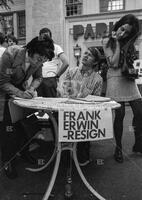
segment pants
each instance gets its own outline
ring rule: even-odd
[[[17,122],[16,124],[12,124],[10,113],[9,111],[8,100],[5,103],[4,113],[4,117],[2,122],[0,124],[0,140],[1,158],[2,162],[6,162],[12,160],[14,160],[13,159],[18,151],[22,148],[21,155],[23,152],[23,154],[27,152],[29,148],[28,144],[26,147],[25,145],[28,141],[29,139],[27,134],[26,133],[26,129],[22,123]],[[30,132],[31,134],[31,131],[30,130],[35,131],[35,126],[33,126],[32,124],[30,125],[31,129],[28,128]],[[25,147],[23,148],[24,145]]]
[[[55,77],[47,77],[49,78],[44,78],[41,84],[37,90],[38,96],[47,97],[57,97],[57,82]]]
[[[129,103],[131,107],[134,116],[133,118],[133,122],[135,137],[135,145],[138,145],[142,146],[142,99],[136,99],[138,100],[130,101]],[[119,102],[121,105],[121,107],[115,110],[114,128],[114,133],[117,147],[122,148],[122,143],[121,143],[123,131],[123,122],[125,114],[125,102]]]

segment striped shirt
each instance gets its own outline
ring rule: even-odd
[[[86,97],[88,95],[95,95],[100,96],[102,91],[102,82],[103,84],[102,78],[97,72],[90,70],[92,71],[83,72],[81,68],[80,67],[76,67],[74,68],[70,68],[67,72],[65,76],[64,81],[68,82],[69,83],[68,86],[69,87],[71,86],[74,91],[72,96],[77,97]]]

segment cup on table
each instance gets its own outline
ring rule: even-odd
[[[72,80],[70,81],[63,81],[62,86],[63,94],[62,92],[62,97],[70,98],[72,98],[70,97],[75,98],[79,92],[80,88],[80,83],[81,82]]]

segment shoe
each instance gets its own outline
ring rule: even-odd
[[[122,150],[121,149],[116,147],[114,155],[114,159],[119,163],[123,163],[123,157]]]
[[[14,165],[10,163],[9,162],[6,166],[4,163],[4,171],[6,176],[10,179],[14,179],[18,177],[17,171]]]
[[[142,146],[138,145],[134,145],[132,151],[135,153],[142,153]]]
[[[21,156],[22,159],[26,162],[30,164],[37,164],[37,160],[33,157],[31,156],[29,152],[25,152],[27,153],[22,153]]]

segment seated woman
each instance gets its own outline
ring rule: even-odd
[[[36,37],[30,41],[25,47],[21,47],[14,45],[7,48],[3,54],[1,58],[0,73],[0,108],[1,106],[0,113],[0,141],[1,155],[1,159],[3,163],[5,173],[8,178],[17,178],[17,172],[15,168],[15,164],[14,159],[19,147],[21,140],[26,140],[23,134],[23,130],[17,134],[12,123],[9,107],[8,103],[10,98],[14,95],[14,96],[26,99],[30,99],[34,97],[35,91],[40,84],[42,80],[42,65],[44,61],[51,60],[54,56],[54,47],[52,39],[48,37],[43,40],[38,40],[40,38]],[[27,147],[23,152],[22,157],[28,161],[33,163],[33,159],[30,157]],[[31,79],[30,85],[29,82],[30,77]]]
[[[80,98],[86,97],[88,95],[95,95],[100,96],[102,91],[102,85],[103,81],[101,77],[98,72],[100,61],[101,63],[101,55],[98,49],[93,47],[89,47],[85,52],[81,61],[82,65],[78,67],[68,69],[66,75],[62,81],[62,87],[59,91],[62,97],[67,96],[75,98],[77,97]],[[84,166],[89,163],[89,156],[90,142],[81,142],[79,143],[78,144],[78,151],[77,151],[79,163],[80,163],[80,166]]]

